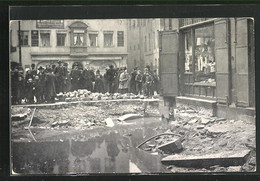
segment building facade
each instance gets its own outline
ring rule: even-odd
[[[128,71],[131,71],[134,67],[138,67],[141,70],[143,70],[145,66],[149,65],[152,69],[156,69],[157,71],[159,64],[159,55],[158,36],[158,32],[160,29],[160,19],[129,19],[127,20],[128,48],[128,59],[127,63]]]
[[[95,69],[100,69],[103,73],[107,67],[112,64],[115,67],[121,67],[126,66],[127,58],[127,24],[126,20],[120,19],[106,19],[102,20],[34,20],[12,21],[10,23],[10,61],[17,62],[21,61],[23,67],[25,68],[29,67],[33,62],[37,67],[49,64],[56,64],[59,59],[69,64],[68,68],[71,69],[76,61],[80,66],[84,66],[87,64]],[[19,38],[20,40],[20,47],[19,44]]]
[[[253,19],[247,18],[186,18],[184,19],[170,19],[169,21],[160,23],[164,31],[160,32],[160,65],[161,69],[160,73],[164,91],[166,95],[182,96],[205,99],[214,100],[219,104],[223,104],[235,107],[255,107],[255,65],[254,30],[254,24]],[[170,91],[176,89],[176,91]]]

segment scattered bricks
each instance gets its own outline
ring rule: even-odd
[[[178,153],[182,151],[183,149],[183,147],[181,143],[181,139],[178,139],[171,141],[159,146],[158,145],[158,149],[164,152],[165,153],[169,153],[167,154],[174,153]]]
[[[243,165],[246,161],[250,152],[250,150],[244,150],[237,152],[232,151],[226,152],[222,151],[214,154],[205,154],[197,156],[189,155],[171,155],[166,157],[161,160],[162,163],[168,165],[173,165],[181,167],[187,167],[192,168],[190,167],[197,168],[208,168],[212,166],[217,165],[225,167],[232,166],[236,166]]]
[[[18,121],[23,120],[27,117],[27,113],[23,113],[25,114],[20,114],[12,115],[11,118],[12,121]]]

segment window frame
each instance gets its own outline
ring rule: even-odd
[[[18,32],[18,36],[20,36],[19,43],[20,46],[30,46],[29,43],[29,30],[21,30],[19,31]],[[23,33],[27,32],[28,33],[27,38],[27,44],[24,44],[25,40],[24,39],[22,40],[23,37],[25,37],[21,35],[25,35]],[[22,42],[24,43],[21,43]]]
[[[31,47],[39,47],[39,30],[31,30]],[[36,35],[33,35],[33,32],[37,32],[37,39],[37,45],[33,43],[33,39],[34,40],[36,40],[36,39],[35,39]],[[33,38],[33,36],[34,36],[34,37]]]
[[[62,33],[58,32],[56,34],[56,46],[58,47],[62,47],[66,46],[66,35],[67,37],[66,33]],[[64,38],[64,42],[63,43],[65,44],[61,45],[58,45],[58,35],[62,35]]]
[[[124,47],[125,45],[124,32],[125,31],[117,31],[117,46],[120,47]],[[119,33],[122,33],[122,40],[118,39],[121,37],[119,37]],[[122,44],[121,45],[121,43],[122,43]]]
[[[114,32],[112,31],[104,31],[103,34],[103,41],[104,39],[103,43],[105,43],[103,45],[105,48],[114,47]],[[112,39],[111,44],[110,46],[106,46],[105,39],[105,35],[112,35],[111,41]]]
[[[40,31],[40,47],[51,47],[51,31]],[[49,45],[45,46],[43,46],[42,35],[46,35],[44,34],[49,34]]]

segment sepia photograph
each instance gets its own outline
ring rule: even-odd
[[[55,19],[9,20],[10,111],[10,165],[11,175],[76,174],[136,173],[140,174],[159,173],[213,173],[256,172],[255,52],[254,17],[168,18],[66,19]]]

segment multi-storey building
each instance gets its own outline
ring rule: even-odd
[[[99,69],[102,71],[111,64],[115,67],[121,67],[126,66],[127,54],[127,21],[122,19],[84,20],[34,20],[12,21],[10,23],[10,60],[14,62],[21,62],[24,68],[30,67],[33,62],[37,67],[49,64],[56,64],[59,59],[69,64],[69,70],[77,62],[80,66],[84,66],[87,64],[95,69]],[[19,43],[19,38],[20,40],[20,46]]]
[[[153,69],[158,69],[159,52],[158,39],[158,32],[160,29],[160,19],[129,19],[128,21],[127,19],[128,49],[128,59],[127,63],[129,71],[133,69],[134,67],[138,67],[139,69],[143,70],[144,67],[148,65]]]

